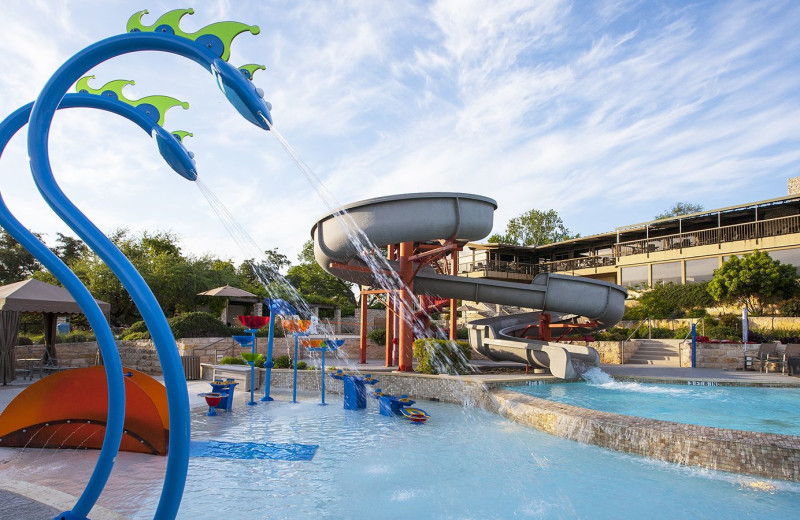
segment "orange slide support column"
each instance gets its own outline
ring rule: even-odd
[[[413,264],[408,259],[413,253],[413,242],[404,242],[400,244],[399,261],[399,273],[402,280],[406,283],[406,287],[399,291],[400,322],[399,329],[399,349],[398,370],[402,372],[412,372],[414,331],[413,326],[413,312],[415,301],[413,290]]]
[[[367,295],[363,292],[361,293],[360,312],[360,364],[366,364],[367,344]]]
[[[394,355],[393,357],[395,332],[394,327],[394,316],[395,296],[390,290],[386,296],[386,316],[385,339],[385,367],[391,367],[394,363]],[[396,259],[396,245],[390,244],[387,248],[387,259],[391,261]]]

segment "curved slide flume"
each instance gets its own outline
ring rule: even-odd
[[[319,219],[311,231],[315,247],[315,258],[321,267],[337,277],[362,285],[372,286],[380,285],[360,257],[360,247],[351,243],[352,227],[348,221],[357,226],[372,243],[381,246],[403,242],[424,242],[447,239],[465,242],[482,239],[491,232],[496,201],[486,197],[464,193],[434,192],[397,195],[370,199],[347,205]],[[439,274],[428,266],[416,273],[413,282],[414,293],[418,294],[537,309],[541,311],[579,315],[595,321],[603,328],[616,324],[622,318],[627,291],[618,285],[586,278],[546,273],[538,274],[530,285],[516,283]],[[564,378],[575,377],[572,356],[594,365],[600,364],[598,354],[591,348],[515,338],[511,333],[519,324],[538,320],[538,313],[527,313],[519,319],[508,315],[502,323],[477,323],[471,333],[470,341],[473,348],[493,359],[514,361],[549,368],[554,375]],[[345,270],[336,264],[348,264]]]
[[[113,57],[140,51],[159,51],[180,55],[198,63],[214,75],[220,88],[237,111],[250,122],[267,131],[271,122],[270,107],[262,98],[263,93],[250,82],[255,67],[246,65],[238,69],[227,63],[231,40],[238,34],[247,31],[257,34],[259,28],[231,22],[219,22],[191,34],[181,32],[177,25],[184,14],[191,14],[193,10],[176,10],[161,16],[152,27],[142,26],[140,19],[144,11],[135,14],[128,23],[129,33],[111,37],[91,45],[70,58],[52,75],[36,100],[30,118],[28,136],[28,152],[35,183],[45,200],[61,219],[87,243],[118,277],[140,311],[153,339],[162,369],[169,407],[170,440],[166,471],[160,499],[154,517],[158,519],[174,519],[177,515],[188,471],[190,428],[189,403],[182,366],[173,335],[156,299],[142,277],[128,260],[100,230],[68,199],[55,181],[49,158],[48,139],[50,126],[59,103],[72,84],[93,67]],[[192,169],[183,176],[192,181],[196,173]],[[174,159],[165,153],[159,140],[159,147],[166,160]]]

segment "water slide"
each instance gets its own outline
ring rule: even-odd
[[[445,192],[433,192],[396,195],[370,199],[349,204],[319,219],[311,231],[314,242],[316,260],[323,269],[340,278],[360,285],[382,286],[359,254],[362,248],[351,241],[356,226],[372,243],[380,246],[405,242],[425,242],[448,239],[464,243],[484,238],[491,232],[497,203],[490,198],[472,194]],[[626,290],[618,285],[592,279],[558,274],[540,273],[528,284],[438,274],[431,266],[425,266],[414,276],[413,289],[416,294],[528,308],[550,313],[558,320],[576,320],[580,317],[596,321],[599,328],[607,328],[617,323],[623,315]],[[561,378],[576,378],[573,358],[593,366],[599,365],[599,357],[594,348],[527,339],[525,331],[538,328],[539,311],[474,321],[469,324],[471,347],[491,359],[518,362],[549,369],[552,374]],[[390,262],[391,268],[398,269],[396,263]],[[346,264],[347,268],[340,268],[336,264]],[[349,219],[355,226],[344,224]]]

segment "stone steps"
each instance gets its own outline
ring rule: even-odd
[[[666,366],[680,366],[679,348],[675,346],[655,340],[646,340],[642,341],[637,341],[638,348],[634,355],[627,361],[627,364],[640,364]]]

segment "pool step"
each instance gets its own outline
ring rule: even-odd
[[[664,343],[654,340],[638,340],[638,348],[634,355],[627,361],[627,364],[641,364],[665,366],[680,366],[679,350],[677,346]]]

